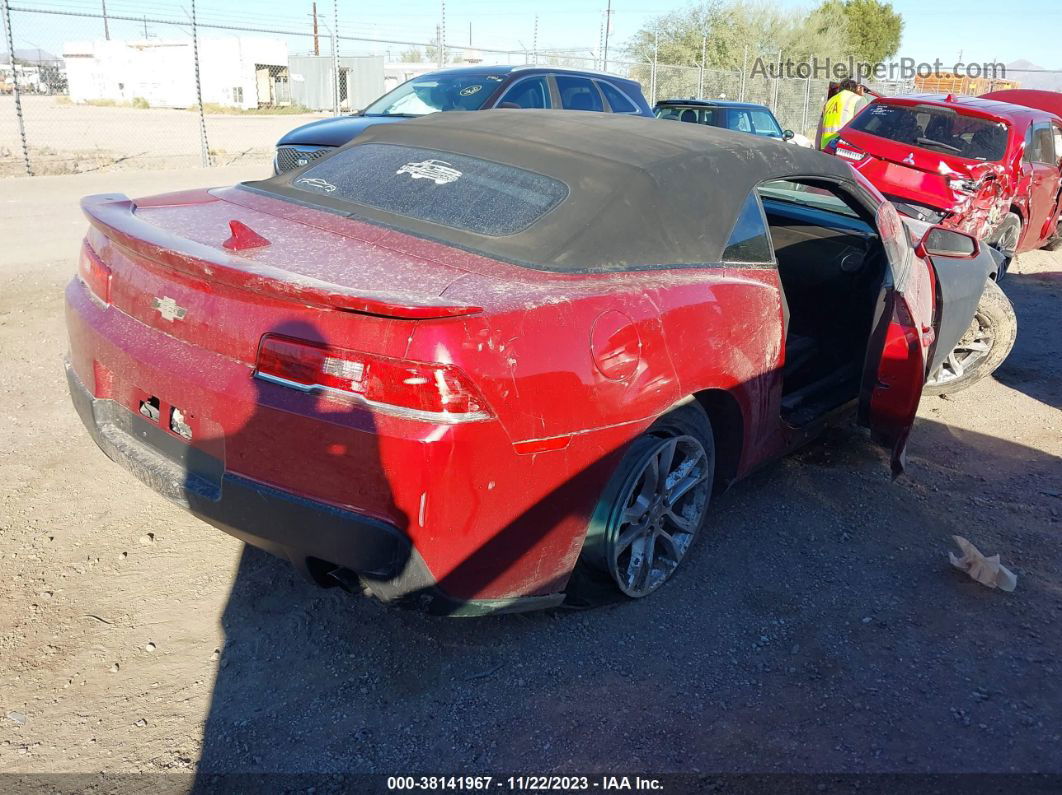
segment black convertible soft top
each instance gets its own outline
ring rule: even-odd
[[[606,271],[719,262],[744,201],[754,187],[766,180],[795,177],[853,181],[848,164],[811,149],[710,127],[604,113],[515,109],[434,114],[407,122],[374,126],[333,154],[300,169],[261,181],[244,183],[244,187],[392,227],[504,260],[551,271]]]

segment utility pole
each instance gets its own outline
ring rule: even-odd
[[[777,116],[779,112],[778,104],[779,92],[782,76],[782,51],[779,49],[778,56],[778,67],[777,74],[773,81],[772,90],[773,98],[771,104],[771,109]]]
[[[472,22],[470,19],[469,24],[469,37],[468,41],[470,49],[472,46]]]
[[[599,46],[596,55],[594,68],[603,72],[603,57],[605,33],[605,17],[603,13],[599,25]]]
[[[320,56],[319,48],[319,44],[317,6],[316,0],[312,4],[313,30],[313,34],[314,56]]]
[[[538,30],[538,15],[536,14],[534,18],[534,22],[532,46],[532,51],[534,59],[534,64],[538,64],[537,44]]]
[[[706,49],[707,37],[705,34],[702,38],[702,48],[700,70],[698,92],[698,98],[704,98],[704,81],[706,62]]]
[[[146,16],[144,16],[143,19],[143,32],[145,41],[148,37],[148,31],[147,27]]]
[[[658,32],[654,32],[653,57],[651,72],[651,101],[654,105],[657,100],[657,82],[658,60]]]
[[[445,21],[445,0],[440,0],[440,8],[439,45],[439,69],[443,68],[446,62],[445,47],[445,38],[446,34]]]
[[[334,95],[334,116],[340,115],[340,90],[339,83],[340,77],[338,47],[338,0],[333,0],[332,48]]]
[[[608,0],[605,18],[604,35],[603,58],[602,71],[607,71],[609,37],[612,25],[612,17],[611,0]]]
[[[748,45],[745,45],[743,53],[743,63],[740,81],[739,101],[745,102],[746,90],[746,78],[748,70]]]
[[[196,0],[191,0],[191,15],[194,68],[196,99],[199,112],[201,153],[201,166],[206,167],[211,166],[210,156],[205,121],[205,115],[203,105],[200,74],[200,66],[198,48],[198,36],[196,10]]]
[[[0,0],[2,4],[3,20],[3,26],[12,68],[12,82],[17,121],[22,150],[24,167],[27,176],[33,176],[30,160],[22,110],[20,84],[13,43],[13,33],[11,23],[10,6],[8,0]]]
[[[103,23],[104,27],[105,39],[110,40],[108,20],[106,5],[106,0],[101,0]]]

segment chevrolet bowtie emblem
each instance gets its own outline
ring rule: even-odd
[[[187,310],[177,304],[175,300],[167,296],[161,298],[155,297],[153,300],[153,306],[160,314],[165,319],[171,322],[175,320],[179,320],[184,318]]]

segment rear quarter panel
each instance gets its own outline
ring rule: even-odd
[[[784,351],[784,333],[780,283],[775,268],[724,267],[675,272],[668,278],[646,288],[657,306],[682,395],[693,395],[708,389],[724,390],[735,400],[743,419],[742,455],[736,469],[739,477],[784,450],[785,441],[779,419],[780,383]]]
[[[677,402],[705,389],[722,389],[732,394],[745,420],[745,456],[750,463],[773,454],[779,448],[778,423],[768,421],[778,413],[778,385],[783,345],[781,294],[775,269],[709,267],[698,269],[651,270],[620,274],[563,276],[530,272],[483,290],[477,279],[461,280],[446,290],[446,297],[495,308],[486,314],[450,324],[419,324],[409,348],[409,358],[430,358],[443,345],[476,380],[514,441],[541,439],[626,425],[631,439]],[[607,377],[595,361],[592,347],[601,345],[602,324],[626,336],[632,328],[637,337],[637,363],[627,377]],[[616,318],[623,318],[629,328],[620,330]]]
[[[472,376],[514,442],[585,433],[614,426],[649,422],[681,395],[656,306],[631,274],[600,276],[569,276],[532,272],[485,284],[477,278],[464,279],[446,290],[446,298],[461,300],[472,296],[490,311],[455,323],[420,323],[409,347],[409,358],[437,357],[442,350]],[[630,349],[635,359],[622,378],[608,377],[594,362],[592,337],[603,322],[634,342]]]
[[[424,483],[406,492],[438,493],[440,482],[446,482],[445,498],[405,507],[409,515],[429,521],[410,523],[409,533],[419,545],[430,546],[432,570],[450,593],[501,596],[524,592],[547,593],[562,587],[581,549],[590,515],[629,443],[677,402],[703,389],[723,389],[732,395],[742,414],[745,444],[739,475],[783,448],[778,415],[778,376],[782,351],[782,313],[776,273],[772,270],[699,269],[567,277],[495,265],[506,278],[484,286],[484,279],[470,276],[449,287],[445,297],[489,307],[482,316],[418,323],[407,351],[408,359],[451,360],[472,376],[518,454],[488,445],[469,445],[451,433],[453,444],[435,444]],[[636,351],[635,362],[623,360],[622,377],[608,377],[596,361],[616,347]]]

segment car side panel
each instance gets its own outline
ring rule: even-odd
[[[1030,199],[1031,222],[1026,234],[1027,248],[1031,249],[1044,243],[1051,238],[1054,232],[1058,214],[1061,178],[1059,166],[1037,163],[1032,166],[1033,172],[1031,180]]]
[[[629,273],[567,277],[523,270],[512,280],[487,281],[471,275],[447,288],[447,298],[474,297],[491,310],[460,322],[419,324],[406,355],[412,358],[437,356],[440,349],[472,376],[515,443],[574,435],[625,424],[645,424],[682,396],[656,307],[646,292],[644,275]]]
[[[775,271],[710,268],[563,277],[535,272],[493,283],[472,275],[447,289],[448,298],[468,297],[493,308],[482,315],[448,321],[418,323],[405,355],[410,358],[431,359],[443,355],[472,376],[509,439],[506,451],[494,445],[467,448],[462,433],[447,432],[453,448],[432,437],[433,461],[406,477],[422,479],[402,489],[411,499],[400,508],[413,518],[408,531],[419,549],[430,549],[430,568],[448,593],[498,597],[520,592],[548,593],[562,587],[577,559],[593,509],[628,445],[673,405],[703,389],[727,389],[741,409],[746,449],[738,475],[783,450],[777,404],[781,357],[782,309]],[[444,500],[429,496],[426,508],[418,507],[416,494],[446,494]],[[395,455],[392,478],[400,472],[402,456]],[[390,459],[386,442],[380,447],[385,466]]]
[[[579,555],[591,514],[628,444],[682,396],[655,305],[640,287],[637,273],[567,278],[510,268],[504,281],[471,276],[449,288],[449,296],[474,295],[491,309],[480,315],[448,321],[418,323],[406,351],[409,358],[450,360],[473,378],[507,438],[488,444],[478,443],[465,428],[431,434],[429,462],[406,468],[409,458],[396,448],[393,457],[386,441],[380,445],[385,466],[393,460],[392,473],[417,481],[401,488],[408,501],[400,506],[412,518],[408,531],[445,593],[502,599],[513,595],[554,593],[563,587]]]
[[[657,284],[648,291],[657,305],[682,395],[691,395],[706,389],[723,389],[735,399],[742,413],[744,443],[737,471],[738,478],[785,450],[785,439],[779,418],[781,375],[784,353],[784,324],[780,282],[775,268],[729,266],[674,273],[667,283]]]

